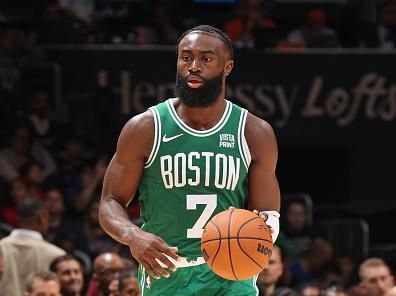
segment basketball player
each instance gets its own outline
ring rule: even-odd
[[[238,208],[247,207],[262,216],[272,228],[274,241],[279,231],[279,220],[280,194],[275,172],[277,157],[277,145],[273,130],[269,124],[225,99],[225,80],[234,67],[232,46],[229,38],[221,31],[208,25],[202,25],[186,31],[177,42],[177,54],[176,98],[169,99],[132,118],[121,131],[116,152],[106,171],[99,211],[101,225],[113,238],[129,247],[132,255],[140,263],[139,280],[142,295],[206,295],[258,295],[254,278],[243,281],[229,281],[216,276],[205,263],[200,250],[200,240],[205,224],[215,215],[231,206]],[[125,209],[138,188],[140,193],[141,215],[144,225],[140,228],[130,222]],[[162,65],[153,65],[154,72]]]

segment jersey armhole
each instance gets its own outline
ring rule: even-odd
[[[247,170],[249,168],[251,161],[251,155],[247,142],[245,135],[245,127],[247,115],[248,111],[246,109],[242,109],[241,115],[240,116],[240,120],[238,130],[238,142],[241,156],[244,164]]]
[[[148,109],[152,112],[154,120],[154,130],[155,128],[154,135],[154,139],[153,146],[151,150],[150,154],[146,162],[144,167],[145,169],[151,166],[155,159],[158,152],[161,141],[161,124],[159,115],[158,111],[155,107],[151,107]]]

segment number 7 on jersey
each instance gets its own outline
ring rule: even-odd
[[[186,206],[187,210],[196,210],[196,206],[199,204],[202,204],[206,205],[202,212],[202,213],[195,223],[192,228],[187,229],[187,238],[201,238],[203,231],[203,229],[209,219],[215,210],[217,206],[217,194],[208,194],[206,195],[187,195]]]

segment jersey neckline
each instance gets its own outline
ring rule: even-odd
[[[219,131],[227,122],[230,116],[232,109],[232,104],[227,99],[226,102],[226,107],[224,112],[222,116],[218,122],[211,128],[207,130],[202,131],[194,129],[181,120],[181,119],[178,115],[174,107],[173,100],[174,102],[175,98],[171,98],[166,101],[166,104],[170,113],[172,117],[181,129],[185,132],[192,135],[201,137],[208,136],[209,136]]]

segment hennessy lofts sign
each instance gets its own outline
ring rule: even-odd
[[[367,136],[367,132],[376,137],[395,129],[396,107],[396,73],[393,68],[396,63],[396,54],[388,53],[302,53],[298,54],[268,53],[253,51],[236,52],[235,67],[228,80],[227,89],[227,97],[245,107],[258,116],[268,120],[278,131],[281,138],[289,142],[298,136],[309,141],[314,141],[325,134],[328,141],[340,140],[350,142],[352,134],[354,140]],[[80,93],[94,92],[98,84],[97,77],[104,74],[107,78],[108,84],[119,93],[121,113],[132,115],[146,110],[149,106],[174,94],[174,85],[176,66],[176,57],[174,49],[160,50],[126,48],[117,50],[111,49],[49,49],[50,57],[61,65],[65,98],[76,96]]]
[[[293,54],[245,51],[236,53],[235,67],[227,81],[227,98],[245,107],[258,116],[270,122],[275,130],[280,147],[293,147],[285,153],[280,152],[279,175],[283,190],[293,190],[309,192],[318,197],[323,197],[329,200],[346,200],[348,196],[358,200],[364,199],[371,200],[395,196],[394,171],[396,164],[396,123],[396,54],[391,52],[305,53]],[[61,66],[63,97],[65,105],[75,109],[68,112],[79,119],[79,125],[88,120],[94,101],[85,102],[82,108],[81,100],[91,100],[99,84],[107,84],[116,94],[120,121],[124,122],[132,115],[146,110],[148,106],[173,95],[176,66],[176,57],[174,48],[160,50],[128,48],[67,48],[47,50],[49,57]]]

